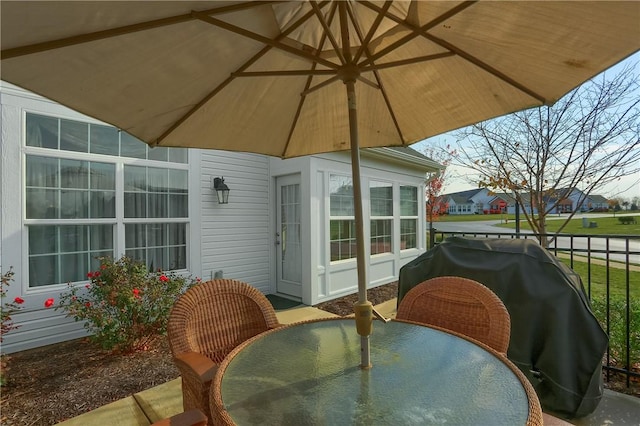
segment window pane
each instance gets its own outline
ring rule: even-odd
[[[178,193],[188,193],[188,172],[185,170],[169,170],[169,192]]]
[[[58,149],[58,119],[56,118],[27,113],[26,116],[26,145],[29,146],[39,147],[53,149]]]
[[[29,240],[29,263],[30,267],[29,278],[30,286],[51,285],[85,280],[90,264],[93,269],[99,265],[91,259],[99,255],[113,257],[113,225],[36,225],[28,226]]]
[[[92,124],[90,126],[90,152],[96,154],[102,154],[115,156],[119,156],[119,132],[115,127]]]
[[[148,248],[147,251],[147,259],[146,264],[150,272],[151,271],[156,271],[160,269],[165,270],[169,270],[168,261],[168,249],[164,248]]]
[[[46,285],[55,284],[60,282],[59,276],[58,259],[58,255],[49,255],[47,256],[41,256],[29,257],[29,287],[37,287]]]
[[[60,192],[61,211],[60,218],[64,219],[85,218],[89,217],[88,191],[70,190],[66,190]]]
[[[392,239],[391,233],[392,231],[392,220],[388,219],[382,220],[371,220],[371,254],[387,253],[392,251],[391,243]]]
[[[331,261],[347,259],[356,257],[355,220],[330,220],[330,241]]]
[[[168,234],[169,232],[168,241],[169,245],[186,245],[186,224],[168,224]]]
[[[149,147],[148,154],[148,160],[164,161],[168,161],[168,156],[169,148],[165,147]]]
[[[188,217],[188,195],[169,195],[169,217],[173,218],[184,217]]]
[[[148,188],[149,192],[160,192],[164,193],[168,192],[168,169],[148,168],[147,174],[148,176]]]
[[[57,242],[57,234],[55,226],[28,226],[29,254],[48,254],[56,252]]]
[[[108,249],[112,250],[114,246],[113,235],[113,225],[92,225],[89,227],[90,247],[92,251]]]
[[[401,228],[400,233],[400,238],[401,250],[417,247],[417,219],[401,219],[400,224]]]
[[[63,283],[83,281],[87,279],[86,275],[89,269],[88,253],[74,253],[72,254],[64,254],[60,256],[61,268],[60,267],[61,277],[61,282]]]
[[[86,123],[62,119],[60,121],[60,149],[64,150],[80,152],[88,152],[88,133],[89,125]]]
[[[144,249],[138,249],[136,250],[126,250],[125,254],[132,259],[138,261],[142,262],[146,264],[146,250]]]
[[[84,189],[88,188],[89,179],[88,162],[84,161],[60,159],[61,188],[69,188]]]
[[[58,175],[59,160],[55,158],[27,155],[26,158],[26,187],[42,187],[57,188],[59,185],[59,173]]]
[[[147,226],[147,246],[151,247],[160,246],[166,245],[165,236],[165,226],[161,224],[151,224]]]
[[[411,186],[400,186],[400,216],[418,216],[418,204],[417,187]]]
[[[115,175],[116,171],[115,164],[92,162],[89,165],[90,172],[89,176],[90,182],[90,188],[94,189],[115,190]]]
[[[59,217],[59,190],[54,190],[32,189],[26,188],[26,219],[55,219]]]
[[[188,160],[188,150],[185,148],[170,148],[169,151],[169,160],[170,162],[187,164]]]
[[[88,251],[88,234],[89,230],[87,226],[59,226],[60,238],[60,252],[65,252]]]
[[[147,209],[146,207],[147,199],[147,195],[144,193],[124,193],[124,213],[125,217],[130,218],[145,218]]]
[[[137,138],[125,132],[121,132],[121,156],[126,157],[145,159],[146,157],[147,145],[141,141]]]
[[[169,248],[169,263],[168,270],[182,269],[186,269],[187,265],[186,260],[186,249],[183,245],[183,247],[173,247]]]
[[[147,191],[146,167],[126,166],[124,168],[124,187],[125,191]]]
[[[132,248],[146,247],[146,225],[142,224],[127,224],[125,227],[125,244],[127,249]]]
[[[147,217],[152,218],[164,218],[168,217],[168,196],[164,194],[155,194],[151,193],[148,197],[149,205]]]
[[[371,182],[370,187],[370,192],[371,216],[393,216],[393,188],[391,184],[387,183]]]
[[[115,218],[115,205],[116,201],[115,196],[115,191],[92,191],[89,193],[90,201],[90,218]]]
[[[354,216],[353,186],[350,177],[331,175],[329,184],[330,196],[330,216]]]

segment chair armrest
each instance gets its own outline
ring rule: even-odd
[[[187,375],[191,378],[195,379],[204,384],[212,380],[218,368],[218,364],[215,363],[210,359],[204,355],[194,352],[187,352],[174,357],[174,361],[176,365],[181,372],[183,376]]]
[[[197,409],[192,409],[185,412],[180,413],[165,419],[159,421],[152,424],[151,426],[206,426],[208,422],[206,415]]]

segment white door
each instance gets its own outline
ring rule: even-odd
[[[277,224],[276,228],[277,260],[277,292],[297,298],[301,298],[302,294],[301,288],[302,266],[301,233],[301,210],[300,175],[293,175],[277,178]]]

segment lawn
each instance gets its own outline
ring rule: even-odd
[[[607,269],[605,266],[591,263],[591,297],[600,296],[606,294]],[[626,271],[620,268],[612,267],[609,270],[610,293],[611,297],[618,297],[626,299]],[[630,285],[630,297],[633,299],[640,299],[640,271],[630,271],[630,275],[629,279]],[[587,262],[577,261],[574,258],[574,263],[572,269],[581,276],[586,291],[589,293],[588,282],[589,274]],[[567,265],[571,267],[569,259],[563,257],[559,259]]]
[[[562,230],[562,234],[587,235],[640,235],[640,212],[636,219],[636,223],[623,225],[618,218],[620,215],[608,217],[591,217],[588,215],[580,214],[571,220]],[[472,215],[446,215],[438,218],[438,222],[474,222],[492,220],[499,220],[503,222],[508,218],[508,223],[502,223],[495,225],[502,228],[515,229],[515,219],[514,215],[502,215],[498,214],[486,215],[470,214]],[[564,222],[563,218],[559,218],[550,214],[547,218],[547,232],[552,233],[557,232],[560,227]],[[520,230],[530,230],[531,228],[523,216],[520,216]],[[584,228],[582,217],[586,217],[589,223],[594,222],[598,224],[597,228]]]

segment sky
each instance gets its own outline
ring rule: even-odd
[[[630,201],[634,197],[640,197],[640,171],[634,174],[622,178],[614,183],[607,185],[601,190],[596,191],[597,195],[602,195],[608,198],[620,197]],[[465,180],[468,175],[477,175],[477,172],[457,166],[449,166],[443,192],[444,193],[450,193],[474,189],[474,185],[469,183]],[[446,133],[411,145],[411,148],[415,149],[420,152],[424,152],[425,148],[434,143],[439,146],[445,146],[449,144],[452,148],[456,148],[456,138],[450,133]],[[640,51],[625,60],[620,62],[612,67],[605,71],[606,73],[617,72],[626,66],[635,64],[635,70],[640,73]],[[640,163],[636,166],[640,169]],[[638,95],[640,98],[640,91]]]

